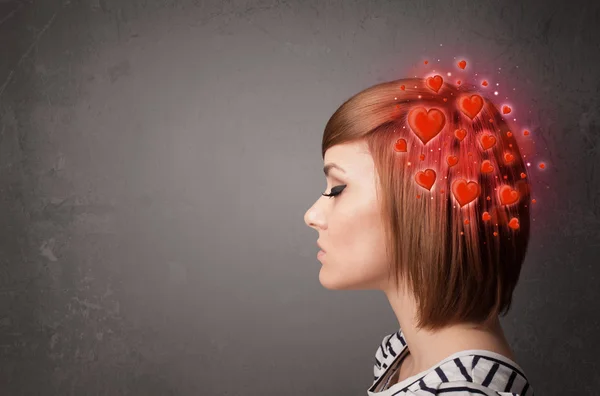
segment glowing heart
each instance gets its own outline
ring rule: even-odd
[[[405,85],[401,85],[400,88],[400,89],[404,91],[405,89]]]
[[[509,222],[508,225],[511,228],[515,230],[519,229],[520,226],[519,223],[518,219],[513,217]]]
[[[432,77],[428,77],[426,80],[426,85],[435,92],[437,93],[441,87],[443,83],[443,79],[440,75],[436,75]]]
[[[458,67],[462,68],[460,69],[465,69],[466,65],[467,64],[465,60],[460,60],[462,61],[458,62]]]
[[[487,211],[482,214],[482,220],[485,221],[489,221],[491,218],[491,216]]]
[[[453,155],[451,155],[447,157],[447,162],[449,166],[450,168],[458,163],[458,157]]]
[[[473,119],[478,115],[483,106],[483,99],[481,96],[474,94],[475,95],[461,97],[459,101],[459,109],[466,115],[470,118]]]
[[[484,86],[488,86],[488,84],[487,80],[484,80],[481,85]]]
[[[395,151],[400,152],[406,152],[407,150],[407,145],[406,140],[401,138],[397,140],[394,147]]]
[[[415,177],[415,181],[422,187],[428,190],[430,190],[434,183],[436,178],[436,174],[434,170],[430,169],[426,169],[425,171],[420,171],[416,173]]]
[[[527,136],[531,133],[527,130],[524,130],[523,133],[524,136]]]
[[[493,172],[494,168],[489,160],[485,160],[482,162],[481,169],[481,173],[489,173]]]
[[[467,132],[466,130],[461,128],[462,129],[459,129],[455,130],[454,134],[456,138],[460,141],[462,141],[466,136]]]
[[[505,154],[504,152],[504,158],[506,164],[511,163],[514,159],[514,155],[510,153],[506,152]]]
[[[506,133],[507,137],[512,137],[512,135],[513,135],[511,131],[509,131]]]
[[[480,142],[483,149],[486,150],[494,146],[496,142],[496,138],[493,136],[488,134],[484,134],[480,139]]]
[[[454,195],[456,199],[462,207],[476,199],[479,195],[481,191],[481,188],[477,182],[471,181],[468,182],[464,179],[456,179],[452,184],[451,188]]]
[[[511,107],[505,105],[505,106],[502,107],[502,110],[503,114],[509,114],[511,111],[512,110]]]
[[[418,107],[411,110],[408,115],[408,122],[412,130],[425,145],[428,142],[440,133],[445,124],[445,117],[442,111],[434,108],[428,111],[423,107]]]
[[[518,191],[514,190],[511,186],[507,185],[502,185],[499,191],[499,198],[502,205],[509,205],[514,203],[518,201],[519,199],[519,195]]]

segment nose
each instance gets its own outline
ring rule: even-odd
[[[306,225],[310,227],[315,229],[322,228],[323,226],[323,221],[320,217],[317,209],[316,202],[312,207],[307,210],[304,216],[304,220]]]

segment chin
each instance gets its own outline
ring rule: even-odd
[[[329,290],[358,290],[365,289],[361,283],[353,282],[349,280],[344,278],[343,275],[336,273],[328,273],[326,268],[322,267],[319,276],[319,281],[323,287]]]

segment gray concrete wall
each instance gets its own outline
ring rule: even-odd
[[[538,199],[531,243],[512,309],[502,324],[538,395],[593,395],[598,393],[600,226],[600,73],[600,7],[595,2],[539,1],[300,1],[85,0],[1,1],[0,15],[0,395],[362,395],[371,384],[375,350],[384,335],[396,331],[397,322],[383,294],[372,291],[328,291],[319,284],[315,232],[304,225],[303,214],[325,189],[320,148],[323,127],[334,110],[349,96],[378,82],[404,77],[423,59],[449,67],[455,56],[471,58],[473,69],[484,73],[518,104],[519,121],[533,126],[538,156],[549,164],[546,172],[535,172]]]

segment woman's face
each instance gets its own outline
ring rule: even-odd
[[[308,226],[316,229],[319,233],[318,241],[325,253],[320,260],[322,264],[319,280],[326,289],[382,289],[387,281],[389,263],[385,251],[384,229],[380,216],[380,205],[376,195],[377,177],[374,163],[366,142],[360,141],[332,147],[326,151],[324,158],[325,167],[333,163],[344,170],[332,166],[326,176],[327,184],[326,193],[330,193],[333,187],[346,185],[342,192],[334,197],[321,196],[305,214],[305,221]]]

